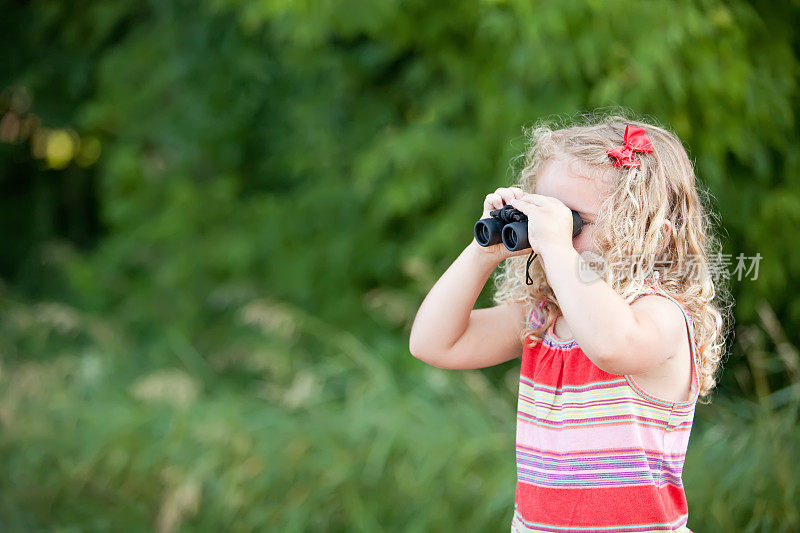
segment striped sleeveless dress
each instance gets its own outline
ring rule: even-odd
[[[685,318],[692,360],[690,401],[676,402],[658,398],[644,391],[631,376],[610,374],[591,363],[574,339],[557,339],[551,325],[540,344],[532,348],[525,347],[522,355],[517,416],[516,449],[517,481],[511,532],[518,532],[692,532],[687,526],[688,509],[681,477],[699,390],[698,362],[694,344],[692,320],[684,307],[662,289],[656,273],[636,299],[652,293],[664,296],[678,305]]]

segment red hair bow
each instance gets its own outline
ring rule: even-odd
[[[653,147],[650,139],[645,132],[644,128],[631,125],[626,125],[624,136],[624,145],[622,146],[607,150],[607,154],[614,159],[614,164],[617,169],[624,167],[636,167],[641,165],[639,159],[635,156],[634,152],[653,152]]]

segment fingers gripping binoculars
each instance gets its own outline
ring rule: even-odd
[[[490,211],[491,217],[479,220],[474,227],[475,240],[483,247],[491,246],[502,242],[509,251],[518,251],[530,247],[528,236],[528,219],[525,214],[509,205],[505,205],[502,209]],[[581,217],[576,211],[572,210],[573,226],[572,237],[578,236],[582,229],[583,221]]]
[[[516,251],[525,249],[530,247],[528,236],[528,219],[525,214],[509,205],[504,205],[502,209],[490,211],[490,217],[481,219],[475,224],[474,229],[475,238],[479,245],[486,247],[495,245],[502,241],[509,251]],[[572,210],[573,226],[572,237],[577,236],[582,231],[583,219],[576,211]],[[526,285],[532,285],[533,281],[528,272],[531,264],[538,254],[532,250],[527,260],[526,273]]]

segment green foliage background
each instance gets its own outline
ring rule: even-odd
[[[512,182],[524,147],[522,129],[540,118],[622,107],[677,131],[695,162],[700,184],[712,191],[726,254],[762,255],[757,279],[728,280],[736,303],[736,333],[713,404],[698,406],[684,474],[692,529],[699,531],[792,531],[798,529],[800,357],[800,246],[800,158],[797,121],[800,3],[712,0],[663,2],[389,1],[245,2],[233,1],[4,2],[0,19],[0,191],[0,526],[11,531],[199,530],[486,531],[509,528],[514,499],[514,424],[519,360],[480,371],[447,371],[428,366],[408,354],[408,332],[419,302],[469,241],[485,194]],[[477,305],[490,305],[488,284]]]

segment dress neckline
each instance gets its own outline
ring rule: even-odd
[[[574,336],[570,337],[566,339],[563,339],[557,336],[554,331],[555,323],[558,317],[552,321],[552,322],[548,329],[548,334],[551,339],[559,343],[565,344],[573,342],[575,340]],[[563,316],[559,314],[558,316]]]

